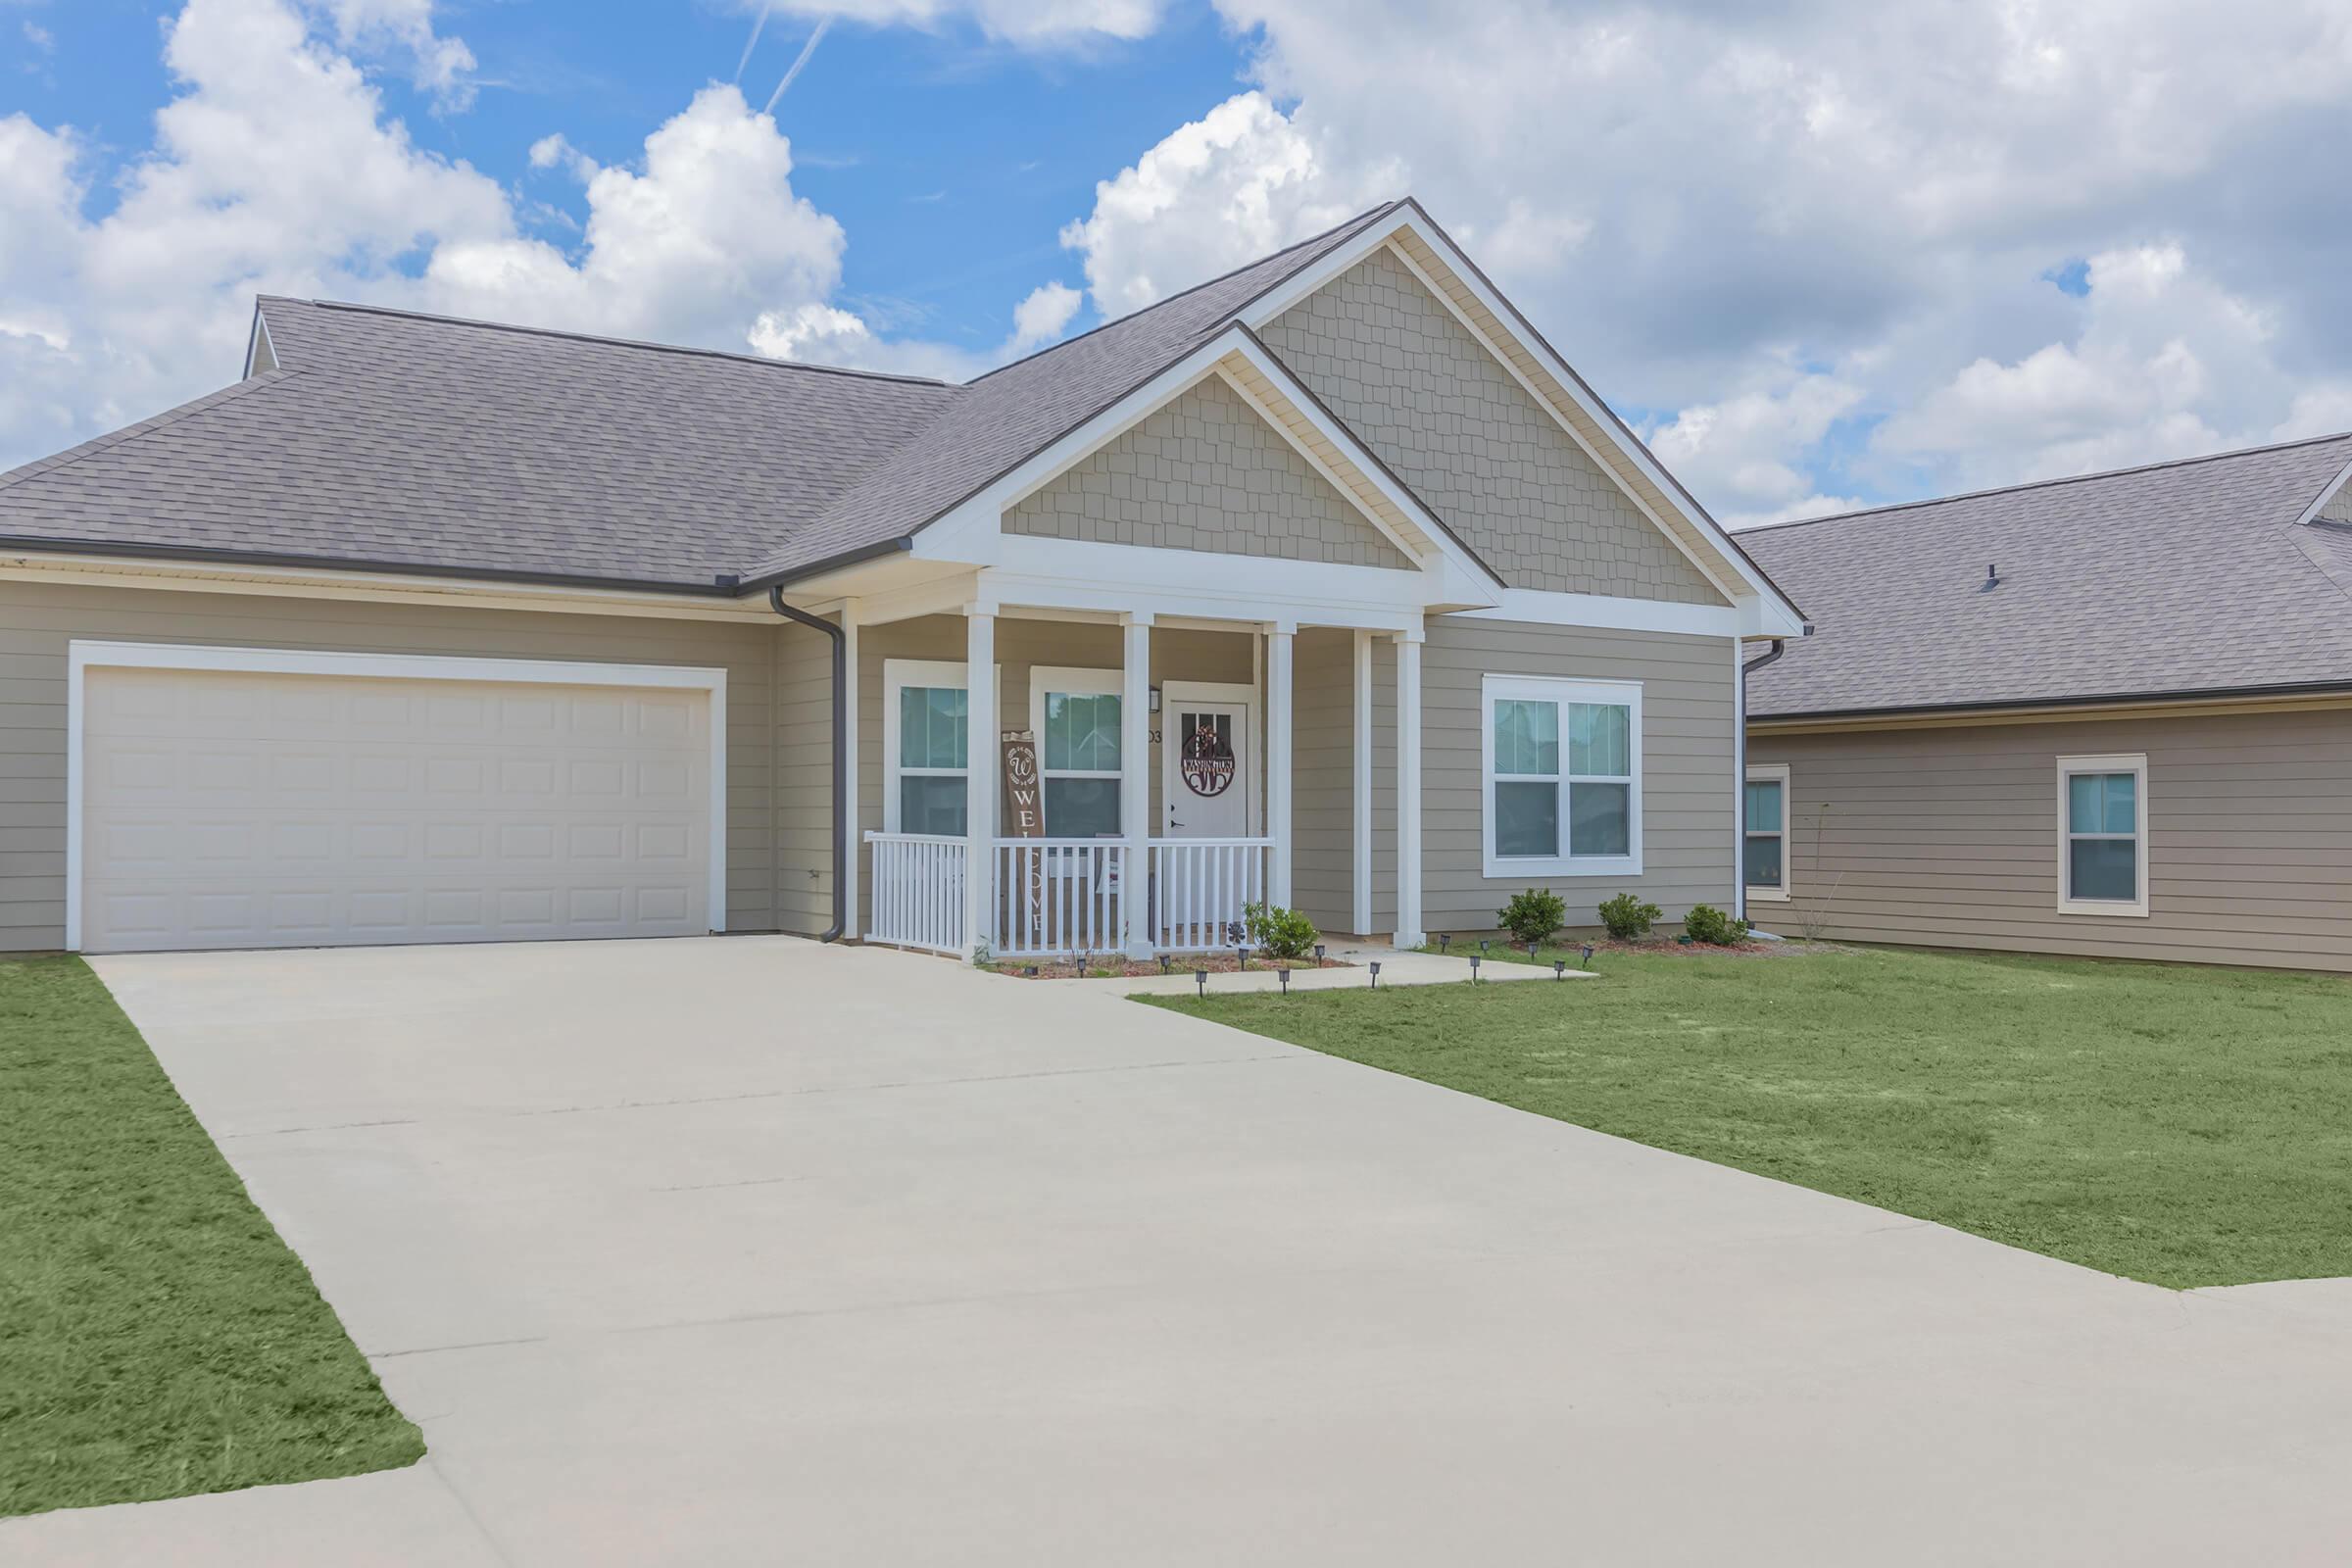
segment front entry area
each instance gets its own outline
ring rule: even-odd
[[[76,645],[69,884],[70,944],[89,952],[403,944],[706,934],[717,923],[713,840],[717,672],[270,651]]]

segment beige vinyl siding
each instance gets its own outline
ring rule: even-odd
[[[715,666],[728,671],[727,919],[730,929],[809,928],[790,905],[779,914],[776,887],[806,882],[821,863],[780,843],[777,818],[777,679],[781,630],[767,625],[307,599],[224,593],[0,581],[0,951],[50,950],[64,943],[68,644],[74,638],[107,640]]]
[[[1212,374],[1006,511],[1003,526],[1007,533],[1405,570],[1414,564],[1226,383]]]
[[[934,615],[861,628],[856,686],[858,705],[858,817],[854,835],[867,867],[862,835],[884,824],[884,725],[897,719],[886,711],[885,662],[893,659],[964,662],[967,626],[960,615]],[[1000,616],[996,625],[996,653],[1002,672],[1001,728],[1027,728],[1033,666],[1118,670],[1123,663],[1123,633],[1119,626]],[[1252,681],[1251,632],[1222,632],[1155,626],[1152,630],[1151,683],[1155,689],[1168,681],[1196,681],[1247,686]],[[1160,795],[1160,757],[1156,739],[1151,762],[1153,836],[1165,815]],[[861,936],[871,909],[870,875],[861,878],[857,933]],[[1156,738],[1162,715],[1153,714],[1152,728]]]
[[[1383,248],[1263,326],[1261,335],[1287,367],[1508,583],[1518,587],[1719,605],[1724,597],[1627,494],[1396,257]]]
[[[831,923],[834,870],[832,833],[832,640],[821,632],[794,623],[780,626],[774,635],[774,674],[769,686],[776,792],[774,808],[777,922],[783,929],[805,933],[820,932]]]
[[[1428,931],[1491,931],[1508,896],[1531,884],[1556,892],[1567,902],[1570,926],[1597,925],[1596,904],[1619,892],[1634,892],[1660,906],[1667,921],[1679,921],[1692,904],[1708,903],[1729,910],[1734,894],[1735,753],[1734,641],[1730,638],[1580,628],[1442,615],[1430,619],[1423,670],[1423,922]],[[1642,691],[1642,869],[1641,876],[1485,877],[1483,867],[1484,813],[1489,809],[1482,770],[1482,678],[1490,674],[1641,682]]]
[[[1343,629],[1307,628],[1297,634],[1294,668],[1293,904],[1325,932],[1346,932],[1352,928],[1353,714],[1353,633]]]
[[[1790,736],[1761,725],[1750,731],[1749,760],[1789,765],[1789,904],[1755,906],[1780,928],[1798,930],[1816,922],[1833,938],[1929,946],[2352,970],[2352,709],[2217,716],[1962,726]],[[2058,757],[2145,754],[2150,911],[2146,917],[2059,914]]]

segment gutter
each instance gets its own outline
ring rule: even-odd
[[[1740,664],[1736,692],[1737,709],[1735,717],[1736,821],[1734,916],[1742,920],[1747,919],[1747,902],[1744,866],[1746,779],[1747,684],[1750,673],[1781,659],[1786,654],[1787,638],[1774,638],[1768,652],[1754,661]],[[1735,642],[1735,659],[1738,655],[1738,646]]]
[[[847,798],[847,666],[846,634],[841,626],[785,603],[781,584],[769,589],[769,603],[778,614],[826,634],[831,642],[832,763],[831,767],[833,866],[832,889],[832,924],[816,938],[827,944],[839,940],[848,924],[844,868],[848,865],[850,803]]]
[[[2352,681],[2337,680],[2230,687],[2148,691],[1916,706],[1805,710],[1754,715],[1749,722],[1765,727],[1847,719],[1931,720],[1938,716],[2030,714],[2102,706],[2149,706],[2273,697],[2322,696],[2352,692]],[[1746,666],[1752,670],[1781,656],[1777,641],[1773,652]]]

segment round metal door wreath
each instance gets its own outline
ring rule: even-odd
[[[1212,723],[1201,723],[1185,739],[1179,767],[1180,775],[1188,789],[1198,796],[1211,799],[1222,794],[1232,783],[1235,771],[1235,760],[1230,743],[1219,735]]]

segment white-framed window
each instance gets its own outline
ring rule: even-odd
[[[1030,672],[1030,725],[1037,738],[1045,836],[1054,839],[1115,837],[1121,832],[1122,728],[1122,671],[1035,665]]]
[[[1496,879],[1595,875],[1639,875],[1642,869],[1642,689],[1639,683],[1489,674],[1482,685],[1482,739],[1485,875]]]
[[[974,750],[969,732],[966,665],[960,662],[889,659],[884,662],[884,831],[960,837],[968,831],[969,769]]]
[[[2147,767],[2145,754],[2062,757],[2057,760],[2057,803],[2059,850],[2057,909],[2060,913],[2116,916],[2148,915]]]
[[[1788,853],[1789,768],[1788,764],[1751,764],[1745,769],[1742,858],[1745,890],[1749,900],[1786,901],[1789,896],[1790,874]]]

